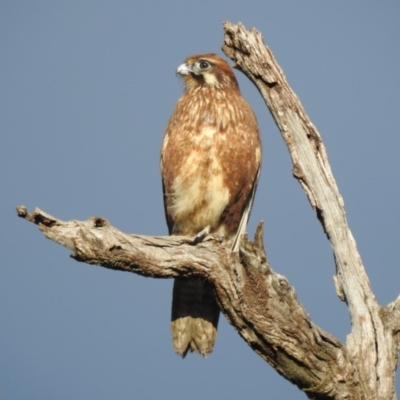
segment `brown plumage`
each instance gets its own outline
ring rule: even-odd
[[[219,233],[233,250],[237,252],[241,234],[244,233],[254,198],[261,164],[261,145],[257,120],[251,108],[241,94],[234,74],[226,61],[214,54],[189,56],[176,72],[183,77],[185,89],[175,108],[167,126],[161,152],[161,167],[165,212],[170,234],[194,236],[199,240],[209,233]],[[183,356],[189,351],[195,351],[205,356],[212,352],[215,340],[219,315],[219,309],[212,286],[207,282],[197,279],[175,279],[173,294],[171,329],[174,348],[177,353]]]

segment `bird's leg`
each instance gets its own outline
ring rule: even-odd
[[[194,236],[193,241],[194,244],[198,243],[204,240],[206,236],[210,233],[210,229],[211,229],[210,225],[208,225]]]

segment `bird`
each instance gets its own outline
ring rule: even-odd
[[[197,243],[210,234],[218,234],[223,242],[233,253],[239,250],[240,238],[245,231],[255,195],[260,172],[262,152],[258,122],[252,108],[242,95],[234,72],[224,59],[213,53],[191,55],[176,69],[176,73],[183,79],[184,89],[167,124],[162,145],[160,161],[165,215],[170,235],[192,236]],[[205,357],[212,353],[216,337],[220,310],[212,284],[205,280],[194,278],[182,279],[176,277],[173,288],[171,320],[172,341],[175,352],[183,357],[189,352],[196,352]]]

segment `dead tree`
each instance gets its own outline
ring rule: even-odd
[[[210,236],[200,243],[194,243],[191,237],[149,237],[122,233],[98,216],[85,221],[63,222],[36,208],[31,215],[23,205],[17,208],[18,215],[36,224],[45,236],[71,250],[75,260],[112,269],[127,271],[154,278],[199,277],[213,283],[222,312],[252,349],[288,380],[295,384],[311,399],[334,399],[395,400],[395,373],[400,345],[400,296],[387,306],[379,306],[373,293],[354,239],[347,223],[342,199],[331,171],[324,145],[318,132],[307,116],[297,96],[290,88],[280,67],[257,30],[226,22],[223,51],[256,86],[264,99],[280,131],[292,158],[294,177],[299,181],[332,247],[336,267],[335,286],[338,297],[348,305],[351,322],[351,331],[345,344],[315,325],[296,297],[295,291],[286,278],[274,272],[268,262],[263,245],[263,225],[259,225],[252,243],[243,236],[239,253],[231,253],[216,237]]]

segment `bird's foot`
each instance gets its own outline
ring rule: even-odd
[[[193,239],[193,244],[196,244],[204,240],[206,236],[210,233],[210,226],[206,226],[206,227],[196,234]]]

